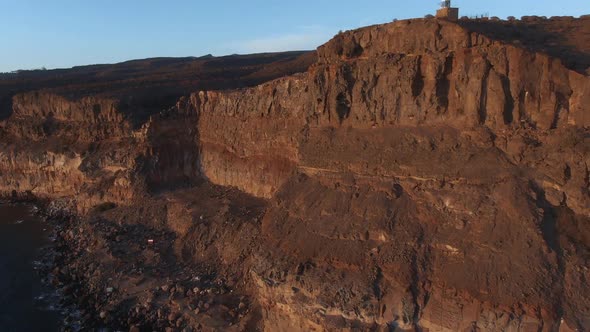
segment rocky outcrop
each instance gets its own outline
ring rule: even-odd
[[[255,88],[227,93],[200,93],[192,96],[193,106],[198,115],[203,173],[214,183],[235,186],[260,197],[273,197],[262,224],[264,256],[256,259],[252,280],[260,300],[268,311],[267,329],[349,328],[359,326],[385,325],[455,331],[476,327],[486,330],[557,330],[566,325],[576,329],[588,325],[589,303],[577,294],[587,276],[587,235],[583,229],[590,217],[587,175],[588,154],[586,92],[589,78],[564,66],[560,60],[488,38],[449,22],[414,20],[343,33],[319,49],[319,61],[306,74],[271,82]],[[286,158],[289,172],[279,167]]]
[[[90,142],[125,136],[129,129],[128,125],[124,120],[123,116],[118,110],[118,101],[109,99],[88,97],[77,100],[68,100],[55,94],[40,92],[33,92],[16,95],[13,99],[13,114],[5,129],[12,137],[37,141],[55,137],[73,143],[79,143]]]
[[[307,120],[308,104],[304,101],[309,98],[304,91],[307,78],[303,76],[295,76],[259,86],[254,89],[227,93],[205,92],[194,94],[191,99],[192,105],[199,115],[198,130],[200,137],[200,160],[204,176],[215,183],[237,187],[256,196],[270,198],[286,180],[293,174],[300,159],[298,148]]]
[[[2,192],[28,191],[51,198],[76,196],[79,211],[86,213],[104,201],[120,205],[107,213],[91,212],[121,224],[142,218],[133,207],[147,206],[145,220],[173,231],[176,257],[184,262],[216,265],[224,274],[243,277],[241,290],[250,295],[257,316],[248,323],[267,330],[323,330],[392,328],[440,331],[478,330],[499,331],[564,331],[590,328],[590,294],[585,284],[589,278],[590,216],[590,115],[589,110],[590,78],[558,57],[509,42],[471,25],[429,19],[401,21],[342,33],[318,49],[318,60],[307,72],[281,78],[250,88],[227,91],[202,91],[183,98],[172,108],[153,115],[139,127],[133,126],[112,101],[87,98],[70,101],[60,97],[33,93],[14,98],[14,113],[2,128],[3,142],[0,164]],[[204,189],[203,183],[234,187],[245,193],[227,195]],[[50,148],[40,153],[25,138]]]
[[[562,66],[559,60],[488,39],[484,36],[470,33],[456,24],[434,20],[416,20],[369,28],[342,34],[319,49],[319,61],[307,74],[279,80],[255,88],[227,93],[202,92],[192,96],[192,106],[200,117],[199,125],[203,154],[211,154],[209,146],[214,142],[227,156],[232,155],[242,162],[253,156],[271,156],[275,159],[285,158],[304,168],[326,167],[342,157],[343,148],[334,150],[329,141],[320,142],[319,136],[329,135],[322,128],[357,130],[388,128],[443,126],[468,131],[490,131],[489,143],[493,148],[502,150],[510,161],[519,158],[511,148],[523,133],[545,137],[554,143],[558,140],[573,139],[571,148],[584,142],[583,134],[574,128],[585,128],[590,124],[585,106],[589,79]],[[253,188],[248,189],[234,180],[216,175],[211,178],[216,183],[234,185],[259,196],[268,196],[275,191],[260,195],[256,178],[273,175],[273,171],[260,166],[260,175],[245,181]],[[220,172],[226,168],[221,160],[216,166],[211,157],[202,157],[208,160],[204,172]],[[585,157],[577,161],[577,183],[583,186]],[[588,215],[582,193],[572,193],[580,203],[578,212]],[[309,146],[326,148],[322,153],[304,153]],[[375,155],[386,158],[375,149],[363,157],[373,159]],[[245,167],[235,167],[229,172],[251,172]],[[346,168],[358,167],[347,157],[344,163]],[[358,149],[358,144],[352,144],[345,149]],[[273,151],[261,150],[268,143]],[[551,130],[569,133],[551,135]],[[418,172],[426,172],[421,164]],[[387,175],[400,172],[398,168]],[[442,164],[442,168],[455,169]],[[372,168],[375,162],[367,162]]]
[[[514,123],[526,122],[540,129],[556,128],[561,122],[588,127],[588,120],[583,108],[584,103],[580,98],[586,92],[588,81],[584,75],[568,70],[559,60],[540,53],[531,53],[524,49],[490,39],[484,35],[471,32],[455,24],[419,20],[401,22],[342,34],[319,49],[318,82],[337,79],[337,86],[347,86],[351,91],[343,91],[345,99],[356,112],[351,120],[360,119],[372,120],[377,124],[396,124],[407,125],[445,123],[460,127],[482,125],[495,129],[501,129]],[[330,76],[331,68],[338,68],[336,77]],[[334,100],[339,94],[327,98]],[[396,80],[387,82],[387,78]]]
[[[76,197],[78,209],[83,213],[104,202],[127,204],[161,188],[193,183],[200,174],[196,129],[196,118],[188,119],[172,114],[166,101],[198,87],[227,88],[246,86],[305,70],[315,58],[315,52],[285,52],[240,56],[169,59],[147,59],[118,64],[82,67],[44,72],[33,72],[20,74],[12,80],[0,80],[0,95],[25,90],[27,86],[45,89],[17,94],[12,98],[10,117],[0,123],[0,173],[2,177],[0,193],[10,195],[12,191],[21,192],[29,191],[38,196],[50,198]],[[188,69],[199,76],[198,80],[184,72]],[[63,79],[54,78],[58,72]]]

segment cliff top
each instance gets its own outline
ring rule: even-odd
[[[478,41],[478,35],[483,36],[492,41],[497,41],[525,49],[532,52],[544,53],[560,60],[569,69],[588,75],[590,71],[590,16],[584,16],[579,18],[563,17],[544,18],[540,17],[524,17],[520,20],[463,19],[455,23],[434,18],[402,20],[391,23],[371,26],[338,34],[330,41],[318,49],[320,62],[330,62],[348,58],[375,56],[384,53],[398,53],[402,54],[443,52],[471,46]]]
[[[382,54],[405,54],[444,53],[469,47],[475,44],[496,41],[535,52],[540,52],[561,60],[567,68],[586,75],[590,74],[590,15],[578,18],[566,17],[545,18],[537,17],[524,17],[520,20],[462,19],[455,23],[436,19],[411,19],[366,27],[338,34],[334,38],[318,48],[318,53],[306,51],[218,57],[156,58],[130,61],[111,65],[94,65],[55,70],[23,72],[19,74],[0,74],[0,120],[11,115],[11,99],[15,94],[43,89],[70,99],[92,96],[110,97],[120,100],[131,109],[132,117],[136,123],[140,123],[152,113],[170,107],[180,97],[199,90],[217,90],[234,89],[252,86],[274,79],[306,71],[314,62],[326,63],[359,57],[370,57]]]
[[[99,96],[120,99],[125,103],[159,109],[170,107],[182,96],[199,89],[230,89],[251,86],[279,77],[305,71],[315,60],[315,51],[296,51],[292,52],[269,53],[246,55],[234,55],[219,57],[154,58],[130,61],[114,64],[81,66],[68,69],[26,71],[17,74],[0,74],[0,120],[11,114],[11,98],[16,94],[43,89],[70,99],[76,99],[86,96]]]
[[[531,51],[545,53],[555,58],[559,58],[566,67],[581,73],[590,74],[590,14],[579,18],[567,17],[559,17],[547,18],[532,16],[517,20],[502,21],[498,20],[463,20],[457,23],[467,30],[479,33],[493,39],[523,47]]]

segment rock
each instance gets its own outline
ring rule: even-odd
[[[168,316],[168,320],[172,322],[177,320],[177,319],[179,316],[179,314],[177,313],[170,313]]]
[[[191,86],[176,88],[161,77],[155,90],[138,75],[131,81],[95,67],[91,87],[71,77],[61,89],[46,89],[31,76],[29,88],[1,80],[7,91],[36,91],[0,96],[10,114],[0,125],[0,190],[8,194],[17,186],[48,198],[70,197],[72,208],[83,216],[84,238],[74,225],[58,228],[55,245],[65,248],[57,260],[71,262],[55,273],[59,284],[84,284],[100,295],[105,284],[126,285],[125,274],[151,269],[146,285],[160,285],[166,277],[186,281],[197,272],[184,270],[183,264],[211,267],[198,278],[199,311],[223,312],[223,303],[237,303],[236,296],[223,287],[224,278],[239,279],[235,290],[259,295],[264,315],[254,318],[262,327],[280,311],[289,314],[280,322],[303,330],[336,328],[330,313],[337,312],[342,326],[370,323],[377,330],[388,329],[385,322],[394,319],[398,328],[457,331],[492,328],[503,330],[556,328],[562,315],[579,330],[590,330],[588,272],[576,267],[585,263],[588,245],[587,219],[590,215],[588,152],[590,38],[585,20],[524,17],[525,22],[408,20],[343,32],[317,49],[317,60],[310,70],[249,87],[262,81],[258,76],[276,71],[256,63],[271,61],[248,55],[227,66],[227,59],[209,59],[207,63],[193,63],[190,72],[207,91],[195,92],[172,107],[160,105]],[[154,305],[170,300],[158,314],[157,330],[179,323],[168,315],[168,306],[182,311],[184,285],[171,284],[160,287]],[[106,299],[95,296],[87,305],[99,308],[128,308],[125,288]],[[217,77],[208,87],[201,68],[222,69],[234,84]],[[230,74],[241,63],[247,63],[248,81]],[[163,60],[149,62],[167,77],[174,74]],[[117,202],[108,212],[92,209],[107,200]],[[287,73],[308,67],[290,63],[277,72]],[[134,63],[120,64],[116,73],[134,72]],[[98,264],[93,273],[82,268],[90,260]],[[119,322],[135,322],[112,312]],[[127,243],[112,244],[123,233]],[[68,293],[75,297],[81,294],[74,286]],[[245,314],[249,307],[243,302],[237,306]],[[182,263],[167,260],[182,255]],[[64,297],[63,303],[78,302]],[[129,260],[139,263],[131,269]]]

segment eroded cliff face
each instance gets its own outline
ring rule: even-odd
[[[112,102],[87,99],[68,101],[56,96],[32,94],[14,98],[14,115],[4,124],[0,166],[3,192],[28,190],[48,198],[76,197],[81,213],[103,202],[115,202],[123,208],[160,199],[168,214],[160,221],[176,233],[175,249],[182,260],[215,263],[228,275],[240,275],[258,316],[250,321],[267,330],[328,330],[388,327],[453,331],[477,329],[493,331],[564,331],[590,328],[589,252],[590,236],[590,77],[565,66],[559,58],[537,53],[453,23],[435,20],[408,20],[342,33],[318,49],[318,61],[307,72],[274,80],[252,88],[230,91],[202,91],[182,99],[169,110],[153,116],[139,129],[132,129]],[[201,193],[202,182],[232,187],[264,200],[219,196],[220,208],[215,210],[217,196]],[[194,200],[191,190],[204,196]],[[203,213],[210,224],[202,227]],[[243,233],[223,229],[244,229]],[[235,222],[223,227],[224,220]]]
[[[105,202],[123,202],[133,196],[132,181],[136,155],[134,138],[129,136],[130,127],[117,110],[116,101],[89,97],[73,101],[50,93],[34,92],[16,96],[13,100],[13,114],[1,129],[3,139],[1,145],[0,159],[2,179],[0,190],[4,195],[11,195],[13,191],[20,193],[29,191],[36,195],[53,199],[65,197],[77,200],[80,211],[86,211],[92,207]]]
[[[585,149],[584,129],[590,124],[586,110],[589,82],[588,77],[567,69],[556,59],[488,39],[484,36],[471,33],[457,25],[436,21],[417,20],[369,28],[340,35],[319,49],[320,60],[307,74],[279,80],[251,89],[227,93],[202,92],[193,96],[193,106],[200,115],[199,128],[204,153],[209,153],[209,144],[225,145],[224,153],[242,160],[255,155],[287,158],[302,168],[327,167],[342,159],[340,171],[363,172],[360,162],[364,161],[373,168],[388,167],[396,170],[378,172],[379,175],[394,175],[404,171],[392,161],[378,162],[375,157],[402,159],[404,155],[379,153],[380,147],[361,156],[359,144],[335,148],[332,143],[341,144],[341,140],[319,141],[332,134],[326,132],[370,130],[359,135],[359,141],[382,128],[394,128],[398,131],[416,127],[423,131],[430,127],[446,127],[475,135],[509,162],[522,162],[523,149],[544,150],[522,141],[529,139],[551,141],[547,146],[555,147],[564,141],[566,151],[548,151],[523,162],[537,165],[552,154],[564,154],[554,160],[563,160],[563,165],[550,164],[542,171],[552,173],[553,182],[542,185],[545,189],[561,187],[564,170],[577,176],[576,184],[584,184],[586,156],[583,151],[581,160],[571,162],[578,171],[573,172],[567,161],[574,147]],[[577,212],[588,215],[586,196],[576,186],[569,195]],[[219,178],[214,183],[234,185],[259,196],[269,196],[229,179]],[[436,175],[441,171],[430,171],[432,165],[421,165],[410,171]],[[446,176],[451,176],[457,169],[450,159],[440,167],[448,170]],[[427,151],[434,151],[442,138],[429,139]],[[443,155],[451,159],[457,156],[450,147]],[[490,172],[473,172],[474,177],[490,177]],[[205,167],[205,171],[217,172],[228,167]],[[416,138],[415,147],[420,148],[425,138]],[[257,182],[255,178],[244,181],[254,188]],[[273,175],[272,171],[259,169],[261,173]],[[421,156],[417,154],[405,157],[409,159]],[[318,153],[309,149],[327,150]]]
[[[496,41],[451,23],[417,20],[367,28],[342,34],[318,49],[319,61],[305,74],[268,83],[256,88],[228,93],[201,93],[193,95],[193,106],[198,114],[203,172],[214,183],[234,186],[257,196],[272,198],[262,223],[263,255],[253,258],[253,281],[269,317],[266,329],[340,328],[392,324],[407,328],[417,327],[453,331],[477,327],[487,330],[551,330],[587,327],[590,310],[584,283],[588,276],[587,247],[590,200],[588,182],[589,149],[587,104],[589,77],[565,67],[559,59]]]

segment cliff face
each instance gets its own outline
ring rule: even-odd
[[[252,85],[278,77],[306,70],[315,58],[315,52],[286,52],[241,56],[139,60],[113,65],[99,65],[60,70],[24,72],[15,78],[0,79],[0,97],[6,98],[16,91],[41,88],[43,89],[13,95],[10,105],[10,112],[2,109],[0,113],[11,115],[7,120],[0,122],[0,173],[2,177],[0,192],[4,195],[29,191],[38,196],[53,198],[76,197],[79,212],[84,212],[101,203],[128,203],[133,197],[143,197],[153,189],[193,182],[200,171],[197,161],[198,150],[195,139],[195,123],[180,119],[173,121],[169,109],[182,94],[200,87],[220,88],[233,88]],[[149,120],[151,116],[168,119],[160,122]]]
[[[522,163],[531,168],[542,168],[554,181],[541,186],[560,187],[567,184],[560,180],[573,148],[585,149],[584,129],[590,125],[590,119],[586,109],[590,79],[564,67],[560,60],[495,41],[446,22],[417,20],[369,28],[340,35],[319,49],[319,61],[308,73],[264,84],[256,88],[227,93],[203,92],[192,96],[192,106],[199,115],[199,129],[203,155],[221,154],[244,161],[256,157],[271,156],[275,159],[288,159],[300,168],[355,172],[387,176],[401,175],[405,169],[429,177],[434,175],[455,176],[467,156],[460,156],[463,137],[456,138],[458,147],[444,141],[444,137],[406,139],[409,146],[407,153],[400,153],[396,147],[389,153],[382,153],[387,146],[387,135],[394,135],[388,128],[428,137],[428,130],[453,132],[460,136],[475,135],[469,140],[477,159],[477,149],[487,148],[510,166]],[[571,162],[577,170],[573,173],[568,163],[569,182],[577,174],[577,186],[567,195],[578,213],[588,215],[587,195],[577,187],[584,184],[586,155],[584,150],[579,160]],[[267,193],[260,193],[257,187],[266,175],[285,179],[288,175],[259,166],[260,175],[243,181],[250,185],[239,185],[236,179],[212,175],[213,182],[235,186],[259,196],[269,196],[280,187],[276,185]],[[556,165],[538,165],[551,154],[563,154],[559,172],[554,169]],[[203,157],[207,162],[204,172],[220,172],[228,167],[213,164],[209,157]],[[346,131],[348,137],[359,135],[356,143],[333,137],[340,131]],[[531,138],[550,141],[550,147],[540,144],[533,146],[522,141]],[[380,142],[372,151],[364,152],[371,141],[367,136],[379,137]],[[525,149],[535,149],[534,160],[521,160]],[[470,171],[472,178],[492,177],[488,169],[482,172]],[[249,178],[254,170],[238,167],[228,171],[241,172]],[[441,154],[439,167],[430,164],[432,155]],[[566,151],[553,151],[554,144],[563,144]],[[221,152],[213,152],[212,144],[225,146]],[[484,167],[498,169],[499,165],[482,163]],[[415,163],[421,156],[425,157],[424,164]],[[504,166],[493,172],[503,172]],[[423,153],[417,152],[425,144]]]
[[[340,86],[347,86],[350,91],[338,91],[356,112],[353,118],[369,122],[406,125],[445,123],[459,127],[482,125],[494,129],[502,129],[514,123],[523,122],[540,129],[556,128],[561,122],[583,126],[588,126],[588,119],[583,110],[587,86],[587,78],[564,67],[560,60],[538,53],[530,53],[524,49],[490,39],[484,35],[471,32],[457,25],[443,24],[434,21],[421,22],[404,21],[395,24],[344,34],[319,49],[319,64],[318,81],[336,79]],[[336,78],[329,75],[336,68]]]
[[[318,60],[307,72],[274,80],[251,88],[229,91],[202,91],[181,99],[173,108],[159,113],[135,130],[117,110],[116,102],[87,98],[71,101],[53,95],[27,94],[13,98],[13,116],[3,125],[0,163],[2,192],[27,191],[53,198],[75,196],[81,213],[103,202],[115,202],[122,207],[146,204],[156,197],[166,201],[167,216],[164,221],[178,236],[175,244],[183,259],[221,263],[219,269],[243,277],[261,318],[257,324],[267,330],[395,327],[452,331],[475,329],[564,331],[590,328],[589,252],[590,238],[590,77],[560,59],[498,38],[472,26],[434,20],[410,20],[342,33],[318,49]],[[219,198],[223,212],[213,212],[216,199],[193,200],[176,188],[194,185],[198,193],[202,181],[228,186],[266,200],[261,220],[241,220],[232,226],[249,230],[243,234],[223,230],[222,218],[234,219],[238,207],[260,211],[260,200]],[[190,226],[204,216],[196,210],[218,216],[207,230]]]
[[[200,93],[192,96],[192,106],[197,114],[203,175],[216,184],[235,186],[256,196],[273,197],[262,223],[263,251],[271,257],[253,258],[261,300],[270,310],[267,328],[320,326],[338,328],[376,322],[454,331],[476,326],[487,330],[558,329],[563,316],[571,327],[588,326],[588,295],[578,296],[587,275],[587,226],[590,216],[588,188],[588,77],[565,67],[559,59],[494,40],[451,23],[421,20],[400,22],[341,34],[318,50],[319,60],[306,74],[275,81],[250,89],[226,93]],[[266,286],[265,278],[273,278],[272,287]]]

